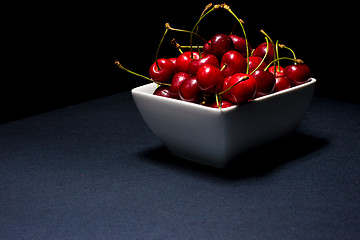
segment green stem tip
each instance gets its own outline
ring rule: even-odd
[[[219,96],[223,94],[231,89],[240,83],[249,79],[249,76],[245,76],[243,77],[237,82],[225,90],[217,94],[219,95]]]
[[[168,83],[164,83],[155,81],[152,79],[143,75],[139,74],[128,69],[122,66],[118,60],[115,60],[114,64],[121,69],[136,76],[140,77],[155,83],[159,85],[171,86],[172,85]]]
[[[281,60],[288,60],[292,61],[296,64],[303,64],[304,62],[300,59],[296,59],[285,57],[282,57],[278,58],[272,61],[268,64],[264,70],[265,71],[267,71],[270,66],[274,63]]]

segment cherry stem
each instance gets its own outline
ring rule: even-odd
[[[190,46],[180,46],[180,48],[184,49],[188,49],[192,47]],[[203,46],[192,46],[198,48],[203,48]]]
[[[203,11],[200,16],[201,18],[205,13],[212,5],[212,3],[210,3],[206,5]],[[201,53],[200,48],[201,47],[197,46],[198,53],[201,58]],[[198,34],[199,30],[199,24],[196,28],[196,34]],[[193,59],[193,55],[191,50],[191,56]]]
[[[215,97],[216,103],[218,108],[221,109],[221,104],[222,100],[220,95],[216,93],[215,92]]]
[[[270,36],[262,29],[259,31],[266,36],[264,37],[267,37],[270,41],[272,44],[273,42]]]
[[[225,63],[220,70],[221,71],[223,71],[227,66],[227,64]]]
[[[272,45],[274,53],[276,53],[276,48],[273,41],[267,33],[262,29],[259,31],[266,36],[270,41]],[[274,68],[276,68],[276,62],[274,62]],[[276,54],[274,54],[274,61],[276,58]]]
[[[249,76],[245,76],[243,77],[236,83],[225,90],[217,94],[220,95],[221,95],[228,91],[240,83],[249,79]]]
[[[278,58],[269,63],[264,70],[265,71],[267,71],[270,66],[274,63],[281,60],[289,60],[299,64],[303,64],[304,62],[300,59],[295,59],[287,57],[280,57],[282,58]]]
[[[257,69],[258,71],[258,69],[263,63],[264,62],[267,55],[268,54],[269,42],[267,37],[265,37],[265,38],[267,45],[267,50],[264,56],[261,61],[258,65],[250,74],[250,75],[253,74]]]
[[[278,42],[279,42],[277,39],[275,46],[276,46],[276,53],[275,51],[276,55],[277,60],[279,57],[279,48],[278,50],[279,46]],[[280,73],[280,65],[279,60],[276,65],[277,65],[278,70]],[[275,76],[276,72],[276,67],[274,67],[274,73],[273,73]]]
[[[188,49],[192,46],[183,46],[178,43],[175,39],[174,37],[171,41],[171,42],[175,47],[176,48],[182,53],[183,53],[181,49]],[[203,46],[193,46],[199,48],[203,48]]]
[[[193,35],[195,30],[198,26],[202,19],[207,15],[216,9],[216,8],[214,7],[218,5],[213,6],[210,10],[208,10],[211,6],[213,4],[208,4],[205,8],[199,19],[193,28],[191,32],[192,32],[190,36],[190,44],[191,58],[193,58]],[[205,42],[207,42],[206,40]]]
[[[167,29],[175,31],[188,33],[193,34],[200,38],[202,41],[207,42],[205,39],[195,32],[181,29],[172,28],[169,24],[170,23],[166,23],[165,25]]]
[[[280,49],[281,48],[284,48],[290,51],[291,51],[291,52],[293,55],[294,59],[296,59],[296,57],[295,53],[292,49],[288,47],[283,44],[279,44]]]
[[[252,49],[251,54],[250,52],[250,56],[253,56],[253,54],[255,50],[256,49]]]
[[[179,50],[180,54],[183,54],[183,51],[181,49],[181,45],[178,43],[177,42],[174,37],[171,41],[171,42],[175,47],[176,48]]]
[[[167,34],[167,33],[169,29],[166,27],[167,25],[165,24],[166,29],[165,30],[165,31],[161,40],[158,46],[155,57],[156,67],[157,65],[158,70],[162,70],[161,69],[158,63],[158,54],[164,39],[166,34]]]
[[[206,5],[201,15],[199,16],[202,17],[205,13],[212,5],[212,3],[210,3]]]
[[[242,29],[246,45],[246,51],[247,65],[246,74],[250,73],[249,72],[249,49],[248,42],[245,30],[243,25],[244,23],[244,21],[238,18],[235,13],[231,10],[229,6],[224,3],[225,4],[219,4],[219,7],[224,9],[226,10],[233,15],[240,25]],[[217,6],[216,4],[214,7]]]
[[[170,86],[172,85],[168,83],[166,83],[158,82],[153,80],[153,79],[147,77],[132,71],[122,66],[118,60],[115,60],[114,64],[117,66],[121,69],[136,76],[141,77],[145,79],[153,82],[159,85]]]
[[[231,31],[229,35],[232,35],[235,29],[235,27],[236,27],[238,23],[236,21],[235,24],[233,26]]]

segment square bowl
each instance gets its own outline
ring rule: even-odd
[[[311,78],[305,83],[282,91],[257,98],[245,104],[237,105],[222,109],[218,109],[174,99],[153,95],[154,90],[158,87],[154,82],[132,89],[132,96],[141,115],[146,123],[155,135],[159,138],[172,154],[185,159],[207,165],[222,168],[230,161],[240,154],[290,134],[300,122],[309,105],[315,88],[316,79]]]

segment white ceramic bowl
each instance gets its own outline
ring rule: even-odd
[[[312,78],[304,84],[259,98],[245,104],[222,109],[217,109],[173,99],[157,96],[152,94],[158,85],[152,83],[134,88],[132,94],[139,111],[147,124],[154,133],[174,155],[196,162],[220,168],[224,167],[229,161],[244,152],[284,136],[292,132],[300,122],[311,100],[314,91],[316,80]]]

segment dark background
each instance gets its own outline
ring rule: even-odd
[[[147,81],[133,76],[116,68],[113,63],[117,58],[124,66],[147,76],[149,67],[154,61],[155,51],[163,33],[165,21],[173,27],[191,30],[208,1],[125,1],[78,4],[62,3],[15,5],[3,9],[9,13],[5,19],[2,31],[3,48],[2,59],[3,59],[0,91],[1,123],[100,97],[117,93],[147,83]],[[302,59],[312,69],[312,74],[318,81],[315,95],[360,104],[358,93],[357,60],[358,56],[355,7],[346,3],[330,2],[317,4],[311,1],[269,1],[265,2],[249,1],[226,1],[235,13],[245,21],[245,28],[250,42],[254,47],[265,40],[258,31],[263,28],[273,39],[277,39],[295,50],[297,57]],[[219,10],[206,17],[200,26],[200,34],[207,38],[216,33],[230,33],[234,20],[225,10]],[[175,36],[179,42],[186,45],[190,39],[187,34],[171,32],[167,37],[160,52],[160,57],[170,57],[178,54],[168,42]],[[240,28],[236,28],[235,33],[242,36]]]

